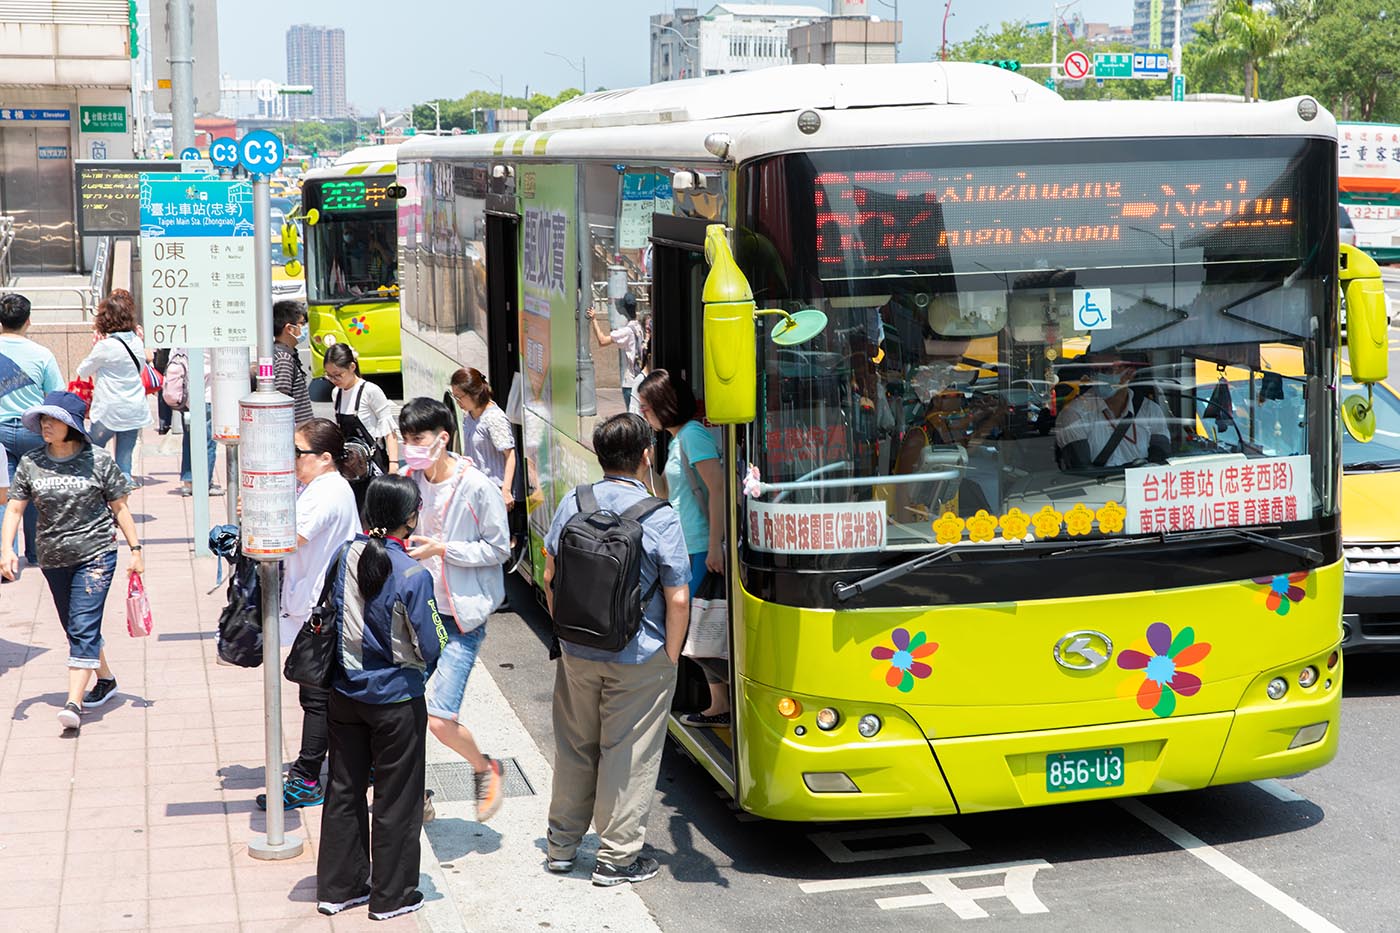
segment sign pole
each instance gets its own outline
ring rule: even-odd
[[[190,0],[169,0],[170,57],[172,98],[172,150],[177,153],[189,147],[193,147],[195,142],[195,99],[192,48],[192,15]]]

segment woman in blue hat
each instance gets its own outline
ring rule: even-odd
[[[106,660],[101,632],[103,608],[116,566],[116,532],[120,530],[132,551],[127,572],[139,574],[144,570],[140,543],[127,500],[133,485],[107,451],[92,444],[83,428],[86,403],[72,392],[48,392],[42,404],[28,410],[21,419],[25,428],[42,436],[45,445],[25,454],[16,468],[0,532],[0,574],[13,581],[18,573],[18,560],[13,544],[26,504],[32,500],[38,512],[37,547],[40,567],[48,584],[69,643],[69,698],[57,717],[65,730],[78,731],[83,710],[105,704],[116,692],[116,680]],[[96,683],[89,689],[89,682],[95,671]]]

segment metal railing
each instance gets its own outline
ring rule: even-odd
[[[10,253],[15,237],[15,222],[13,216],[7,215],[0,215],[0,287],[8,287],[13,281],[11,272]]]

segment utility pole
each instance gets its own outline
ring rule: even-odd
[[[1171,52],[1173,76],[1182,74],[1182,44],[1181,40],[1182,18],[1182,5],[1181,0],[1174,0],[1174,32]]]

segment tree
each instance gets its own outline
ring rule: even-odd
[[[1208,74],[1242,66],[1244,78],[1244,95],[1247,101],[1259,98],[1259,74],[1263,64],[1275,62],[1283,56],[1290,38],[1288,25],[1270,12],[1253,6],[1249,0],[1225,0],[1216,10],[1209,23],[1192,46],[1198,65]]]
[[[1396,63],[1400,61],[1400,11],[1383,0],[1315,0],[1302,9],[1280,9],[1280,16],[1290,21],[1295,37],[1284,60],[1286,73],[1279,89],[1280,96],[1311,94],[1342,119],[1383,122],[1400,121],[1400,88],[1396,80]]]
[[[969,39],[949,46],[949,61],[1015,60],[1022,63],[1041,64],[1050,62],[1052,43],[1049,31],[1032,29],[1025,21],[1003,22],[995,33],[989,26],[983,26]],[[1154,80],[1110,80],[1100,85],[1089,79],[1081,89],[1058,87],[1059,93],[1067,99],[1093,100],[1114,99],[1148,99],[1163,92],[1165,82]],[[1131,46],[1111,43],[1092,47],[1094,52],[1135,51]],[[1057,50],[1061,60],[1076,45],[1062,36]],[[1048,69],[1041,68],[1034,71],[1022,71],[1033,80],[1049,78]]]

